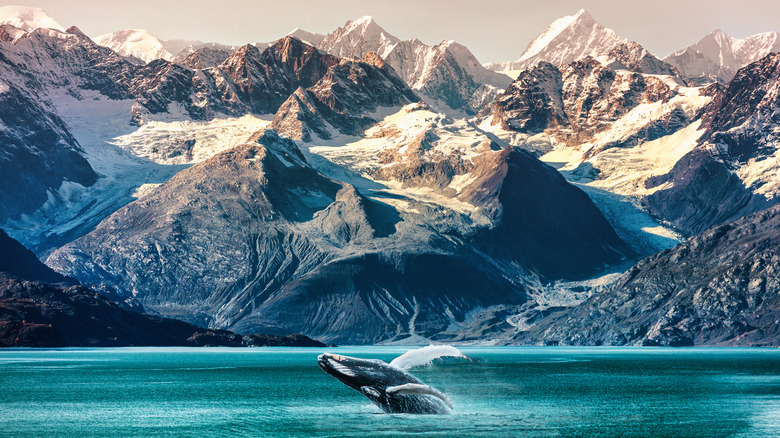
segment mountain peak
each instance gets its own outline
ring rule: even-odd
[[[518,69],[524,69],[540,61],[544,61],[556,65],[566,64],[586,56],[591,56],[595,57],[606,54],[619,45],[627,42],[612,30],[605,27],[595,20],[585,9],[581,9],[575,14],[557,19],[531,42],[523,54],[514,65]]]
[[[312,45],[317,45],[323,40],[325,36],[321,34],[309,32],[303,29],[299,28],[295,28],[286,35],[287,36],[293,37]]]
[[[375,51],[380,57],[385,57],[396,43],[401,40],[385,31],[371,16],[363,16],[355,20],[346,22],[344,26],[337,29],[324,37],[318,47],[333,55],[348,58],[360,58],[369,51]]]
[[[153,60],[158,59],[172,60],[175,55],[167,50],[164,45],[164,42],[145,29],[124,29],[94,37],[93,41],[99,45],[107,47],[113,50],[123,56],[132,56],[141,60],[147,63]]]
[[[762,58],[768,54],[780,51],[780,36],[775,32],[770,32],[753,35],[742,39],[735,38],[720,29],[716,29],[702,38],[694,44],[669,55],[663,60],[676,67],[681,74],[695,83],[701,85],[713,82],[725,84],[731,80],[739,69]]]
[[[364,15],[355,20],[352,21],[353,24],[358,25],[369,25],[373,23],[375,24],[374,18],[372,16],[368,15]]]
[[[715,29],[709,34],[712,36],[725,36],[730,37],[730,35],[721,29]]]
[[[27,31],[31,31],[38,28],[47,28],[54,29],[65,32],[65,28],[58,23],[46,13],[43,9],[39,8],[15,5],[6,6],[0,7],[0,24],[9,24]]]
[[[591,14],[585,9],[581,9],[573,16],[578,17],[582,17],[593,18]]]

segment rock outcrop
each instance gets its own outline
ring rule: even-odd
[[[534,67],[522,72],[503,94],[499,95],[494,106],[491,124],[500,126],[506,130],[528,134],[547,133],[564,143],[578,145],[592,140],[595,135],[608,129],[615,122],[640,105],[658,102],[666,102],[676,94],[663,80],[651,76],[625,71],[617,73],[592,58],[586,58],[558,68],[550,63],[540,62]],[[664,129],[641,129],[633,136],[620,142],[635,144],[639,141],[650,140],[669,134],[685,124],[687,117],[683,113],[683,119]],[[622,144],[602,146],[602,148],[617,146]]]
[[[329,68],[319,81],[307,88],[300,87],[282,104],[270,127],[285,135],[296,140],[310,141],[313,133],[323,139],[329,139],[335,134],[360,135],[367,128],[378,121],[371,114],[383,107],[398,107],[420,100],[415,94],[398,76],[395,71],[373,52],[369,52],[360,61],[352,60],[343,60]]]

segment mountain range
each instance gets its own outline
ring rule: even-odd
[[[429,341],[617,345],[775,345],[779,334],[772,326],[779,309],[772,274],[777,256],[775,216],[779,181],[777,145],[780,65],[772,33],[737,41],[718,31],[693,46],[662,59],[597,22],[586,10],[556,21],[534,40],[516,62],[483,66],[466,47],[451,40],[432,46],[415,39],[399,40],[366,15],[322,36],[298,29],[276,41],[235,47],[191,40],[162,41],[143,30],[125,30],[90,39],[76,27],[65,29],[38,8],[4,7],[0,9],[0,174],[0,227],[34,251],[71,284],[52,287],[63,278],[33,278],[42,285],[6,280],[7,314],[22,311],[20,301],[46,295],[63,306],[65,294],[82,294],[126,312],[142,309],[137,325],[177,333],[167,344],[197,330],[201,341],[234,345],[267,342],[232,334],[307,335],[325,342],[360,343]],[[22,264],[43,270],[27,253]],[[161,317],[184,320],[161,328]]]

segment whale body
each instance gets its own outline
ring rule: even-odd
[[[318,357],[318,364],[324,371],[362,394],[387,413],[438,414],[449,414],[452,404],[446,395],[436,389],[425,384],[400,366],[394,364],[395,360],[389,364],[381,360],[356,358],[336,354],[324,353]],[[426,359],[444,355],[461,356],[457,349],[450,347],[444,347],[453,350],[458,354],[436,352],[434,356],[429,354]],[[405,358],[401,364],[419,365],[419,361],[408,360],[408,353],[398,359]],[[431,346],[420,350],[429,349],[429,353]]]

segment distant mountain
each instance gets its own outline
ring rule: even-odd
[[[123,56],[136,58],[146,63],[156,59],[164,59],[170,61],[174,58],[177,52],[168,49],[164,41],[159,39],[144,29],[126,29],[93,37],[92,39],[98,44],[109,48]]]
[[[175,62],[181,62],[195,52],[205,48],[211,55],[209,56],[220,58],[218,63],[216,59],[208,62],[199,68],[213,67],[221,63],[235,48],[231,46],[214,43],[206,43],[198,40],[186,39],[162,40],[143,29],[127,29],[97,36],[92,39],[98,44],[110,48],[120,55],[146,63],[160,59]],[[221,56],[226,51],[227,55]]]
[[[602,293],[594,296],[575,308],[555,313],[528,330],[517,334],[514,341],[563,345],[636,345],[687,346],[698,345],[777,346],[780,341],[780,275],[780,207],[774,207],[735,222],[715,227],[681,245],[644,259],[620,277],[617,282]]]
[[[677,72],[672,65],[665,63],[649,52],[636,42],[630,41],[618,36],[613,30],[605,27],[595,20],[584,8],[576,14],[558,19],[532,41],[517,61],[486,65],[492,71],[523,71],[544,62],[560,67],[589,57],[594,59],[613,70],[628,70],[640,73],[678,76]]]
[[[780,51],[780,36],[775,32],[764,33],[750,36],[743,39],[735,39],[721,30],[715,30],[693,45],[669,55],[663,60],[677,68],[683,76],[699,84],[705,84],[715,82],[726,84],[733,78],[739,69],[766,56],[771,53]]]
[[[306,43],[311,45],[316,46],[322,42],[326,35],[315,33],[309,32],[300,28],[296,28],[287,34],[286,36],[296,38]]]
[[[336,56],[360,58],[369,52],[374,52],[387,62],[412,89],[422,94],[424,98],[436,106],[440,105],[473,114],[478,112],[486,106],[483,102],[486,87],[495,90],[504,90],[512,80],[505,75],[489,71],[482,66],[467,48],[453,41],[445,41],[435,46],[429,46],[416,39],[402,41],[388,33],[375,22],[372,17],[366,16],[354,21],[347,22],[344,27],[338,29],[325,37],[317,47]]]
[[[0,24],[7,24],[27,31],[31,31],[39,28],[50,29],[54,29],[60,31],[65,31],[65,28],[58,23],[46,13],[43,9],[24,6],[2,6],[0,9]]]
[[[344,26],[325,36],[317,47],[335,56],[346,58],[361,58],[365,54],[372,51],[384,59],[389,52],[400,40],[386,31],[376,23],[372,16],[363,16],[356,20],[346,22]]]
[[[505,70],[524,70],[540,62],[546,62],[557,66],[568,64],[587,56],[595,58],[607,54],[617,47],[630,42],[619,36],[611,29],[605,27],[595,20],[590,13],[583,9],[573,15],[563,17],[555,21],[550,25],[529,44],[519,59],[510,63],[491,65],[491,69],[498,71]]]

